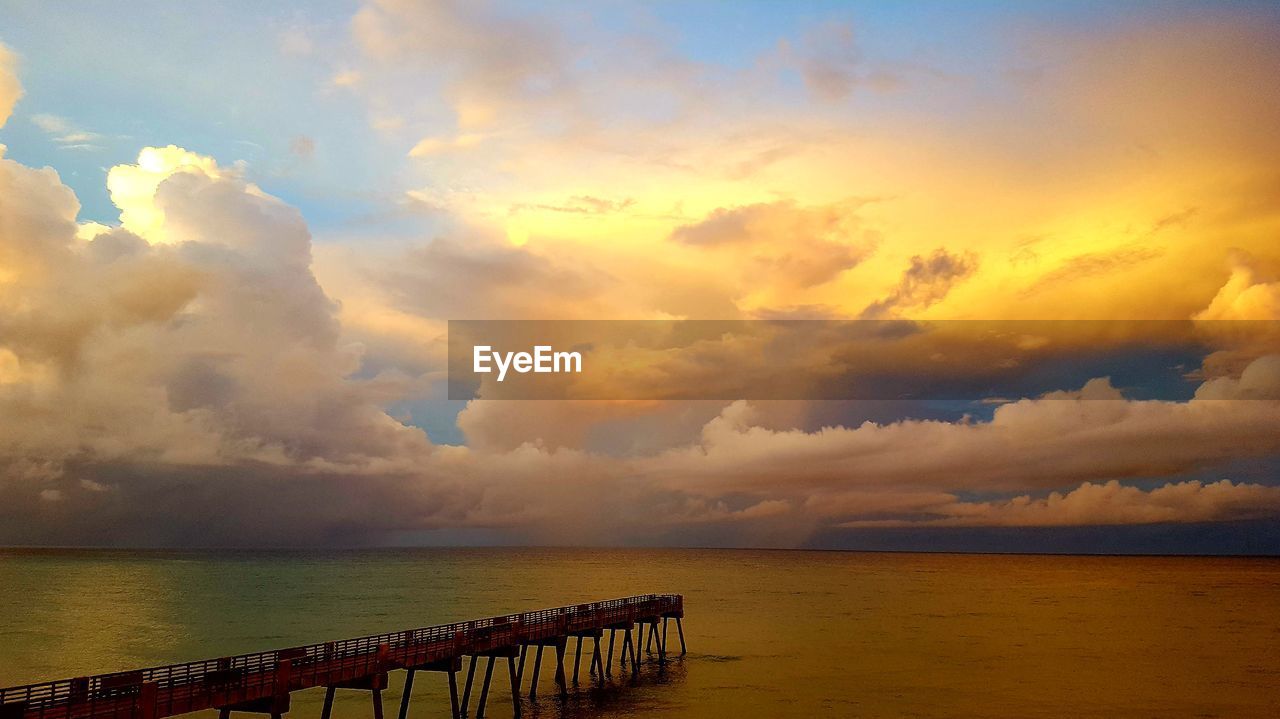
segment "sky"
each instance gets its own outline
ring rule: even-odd
[[[374,1],[302,3],[0,3],[0,544],[124,546],[344,546],[438,544],[673,545],[1008,551],[1280,553],[1280,362],[1274,329],[1280,306],[1280,11],[1271,3],[523,3]],[[446,398],[448,320],[779,320],[1171,320],[1198,328],[1196,352],[1155,355],[1178,387],[1157,398],[1135,391],[1131,378],[1088,374],[1077,360],[1082,346],[1119,355],[1163,338],[1089,334],[1050,344],[1023,336],[1000,350],[1077,370],[1043,375],[1025,396],[939,401],[636,398],[523,401]],[[634,356],[618,383],[659,376],[665,387],[701,387],[729,363],[770,358],[743,340]],[[990,371],[992,357],[946,346],[880,360],[962,381]],[[799,356],[808,372],[830,367],[841,349],[820,338]],[[1238,334],[1239,319],[1271,331],[1268,342]]]

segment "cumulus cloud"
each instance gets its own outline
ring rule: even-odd
[[[114,168],[108,182],[121,210],[121,227],[96,229],[87,240],[75,221],[79,203],[54,173],[0,159],[0,194],[13,201],[0,204],[0,263],[9,273],[0,284],[0,340],[8,381],[0,386],[0,421],[7,429],[0,441],[0,462],[55,477],[77,466],[119,462],[225,466],[248,462],[292,466],[301,470],[360,472],[405,461],[430,449],[422,434],[388,418],[374,399],[376,387],[346,379],[359,367],[359,348],[341,343],[333,304],[310,274],[309,234],[298,213],[208,158],[171,147],[144,149],[137,164]]]
[[[703,424],[695,441],[613,456],[584,450],[592,425],[643,431],[642,417],[662,418],[666,426],[679,426],[678,403],[582,403],[542,403],[526,413],[516,403],[473,401],[460,421],[485,451],[469,455],[477,468],[516,451],[533,465],[555,458],[590,473],[593,491],[626,493],[628,507],[645,506],[651,532],[674,527],[744,527],[748,537],[779,539],[778,527],[788,527],[787,541],[796,542],[821,527],[928,526],[1049,526],[1224,521],[1280,516],[1280,488],[1239,481],[1171,481],[1146,490],[1131,483],[1232,466],[1242,461],[1276,456],[1280,442],[1272,429],[1280,418],[1280,402],[1197,399],[1187,402],[1125,400],[1106,380],[1098,379],[1075,391],[1001,405],[989,421],[906,420],[801,430],[770,421],[764,404],[732,402]],[[1239,381],[1251,386],[1280,387],[1271,373],[1274,359],[1258,360]],[[645,533],[621,514],[612,523],[619,537]],[[961,499],[961,495],[1000,495],[1026,491],[1016,499]],[[495,484],[485,491],[495,497],[525,490]],[[525,517],[540,514],[524,504]]]
[[[1011,491],[1033,487],[1051,489],[1089,481],[1156,478],[1211,467],[1230,458],[1265,457],[1280,451],[1280,439],[1272,429],[1280,418],[1280,403],[1196,399],[1188,402],[1122,400],[1106,380],[1093,380],[1076,398],[1054,397],[1021,400],[997,407],[990,421],[905,420],[886,424],[866,423],[857,427],[828,427],[815,432],[767,429],[754,422],[750,403],[736,402],[703,428],[699,444],[671,451],[654,460],[654,472],[692,487],[760,491],[781,484],[798,491],[895,487],[937,490]]]
[[[1254,360],[1244,369],[1238,378],[1228,376],[1209,379],[1198,387],[1195,394],[1196,399],[1259,400],[1280,400],[1280,355],[1267,355]]]
[[[1260,277],[1258,271],[1247,262],[1239,262],[1232,270],[1231,275],[1206,308],[1194,316],[1198,320],[1280,320],[1280,281],[1266,281]]]
[[[4,126],[11,114],[15,105],[23,93],[22,87],[17,75],[16,69],[17,59],[15,55],[7,46],[0,44],[0,127]]]

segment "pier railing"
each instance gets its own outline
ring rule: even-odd
[[[154,719],[216,707],[239,706],[316,686],[338,686],[395,669],[421,667],[469,655],[473,656],[629,623],[684,616],[682,595],[650,594],[419,628],[334,641],[140,669],[0,688],[0,719]]]

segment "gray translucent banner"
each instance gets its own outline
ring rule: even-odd
[[[582,321],[459,320],[449,322],[448,390],[450,399],[579,399],[583,400],[776,399],[1002,401],[1035,396],[1107,398],[1105,390],[1070,394],[1090,380],[1104,377],[1127,397],[1146,399],[1280,399],[1280,323],[1272,321],[1080,321],[974,320],[934,321],[880,320],[680,320]]]

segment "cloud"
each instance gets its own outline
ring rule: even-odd
[[[1267,355],[1258,358],[1250,363],[1242,372],[1239,377],[1216,377],[1208,380],[1198,387],[1195,394],[1196,399],[1213,400],[1280,400],[1280,355]]]
[[[450,138],[430,137],[421,140],[409,151],[409,156],[417,158],[443,154],[449,152],[463,150],[474,147],[482,143],[486,136],[482,133],[463,133]]]
[[[407,250],[356,242],[314,245],[301,213],[247,180],[249,171],[176,146],[149,148],[107,178],[119,226],[78,223],[79,201],[53,171],[0,163],[0,542],[209,544],[378,543],[435,532],[484,530],[510,542],[678,542],[696,532],[712,541],[795,546],[820,529],[873,521],[1010,525],[1215,521],[1277,516],[1273,487],[1251,483],[1278,453],[1276,401],[1239,399],[1275,396],[1275,358],[1255,352],[1215,358],[1191,402],[1131,401],[1102,378],[1055,397],[1005,402],[987,419],[889,418],[804,425],[797,417],[824,412],[745,402],[471,402],[457,419],[470,446],[440,447],[393,417],[440,378],[443,320],[452,317],[852,316],[959,311],[1051,319],[1103,310],[1127,317],[1275,318],[1274,205],[1274,28],[1264,23],[1121,24],[1103,35],[1037,37],[1027,54],[1045,66],[1015,87],[995,72],[930,86],[937,98],[899,94],[852,112],[844,101],[896,80],[837,23],[788,44],[781,71],[766,62],[724,66],[685,57],[664,27],[616,32],[578,12],[522,14],[487,4],[367,2],[351,25],[360,53],[321,74],[359,99],[420,173],[405,186],[450,188],[433,196],[451,215]],[[644,366],[713,384],[730,356],[772,363],[762,343],[712,344]],[[1027,235],[1048,238],[1018,267],[985,261]],[[8,53],[0,61],[0,122],[20,93]],[[949,356],[939,372],[970,376],[988,355]],[[1256,253],[1253,261],[1219,272],[1228,243]],[[318,55],[309,36],[285,34],[278,49]],[[793,348],[808,364],[837,361],[818,344]],[[824,105],[797,101],[791,70]],[[46,121],[59,138],[83,131],[61,118]],[[1213,348],[1240,349],[1206,329]],[[854,193],[893,202],[833,201]]]
[[[163,231],[165,216],[156,196],[161,183],[178,173],[189,173],[216,180],[234,172],[219,167],[213,158],[199,155],[172,145],[163,148],[149,147],[141,150],[136,165],[119,165],[111,168],[106,182],[112,202],[120,211],[120,220],[123,227],[155,244],[172,240]]]
[[[389,62],[408,63],[427,68],[444,78],[460,129],[474,129],[490,126],[516,107],[554,98],[570,90],[568,49],[556,28],[536,15],[512,15],[485,3],[443,2],[422,4],[393,0],[376,0],[359,9],[352,22],[353,33],[360,46],[373,57]]]
[[[939,248],[926,258],[918,255],[912,257],[897,286],[885,297],[867,306],[859,316],[864,319],[879,319],[892,316],[904,309],[925,309],[942,300],[956,283],[972,275],[977,269],[977,259],[971,254],[954,254]]]
[[[601,215],[622,212],[635,205],[635,200],[631,198],[619,199],[615,200],[588,195],[575,195],[558,204],[541,204],[531,205],[519,204],[512,206],[510,211],[514,214],[529,210],[536,210],[583,215]]]
[[[1067,493],[1054,492],[1039,500],[1027,495],[999,502],[948,502],[925,508],[926,516],[915,520],[868,520],[846,522],[842,527],[903,526],[1002,526],[1025,527],[1125,525],[1179,522],[1213,522],[1273,517],[1280,514],[1280,487],[1240,483],[1223,480],[1206,484],[1199,481],[1170,483],[1145,491],[1113,480],[1102,484],[1086,483]]]
[[[1237,262],[1229,278],[1205,309],[1195,315],[1196,320],[1280,320],[1280,281],[1266,282],[1259,278],[1257,270],[1246,262]]]
[[[1066,259],[1056,268],[1044,274],[1027,292],[1036,292],[1053,283],[1078,281],[1091,277],[1121,272],[1141,264],[1161,257],[1164,253],[1160,248],[1133,246],[1104,252],[1088,253],[1073,256]]]
[[[672,46],[669,29],[644,23],[616,24],[593,9],[552,10],[532,13],[523,8],[491,3],[416,3],[393,0],[371,0],[363,5],[352,21],[352,35],[363,54],[359,67],[363,95],[377,116],[401,117],[405,128],[422,128],[408,155],[430,162],[428,170],[497,194],[495,205],[536,204],[545,193],[527,190],[527,182],[510,184],[513,173],[547,179],[559,176],[555,195],[589,194],[577,185],[587,171],[602,182],[604,173],[635,177],[636,167],[676,169],[695,163],[745,175],[744,167],[767,165],[788,154],[797,143],[775,141],[777,134],[796,135],[790,128],[768,132],[769,140],[760,141],[761,132],[736,133],[726,123],[725,112],[744,112],[735,125],[756,125],[746,118],[757,103],[737,85],[753,72],[712,66],[689,58]],[[723,150],[690,143],[682,131],[693,126],[727,147]],[[406,97],[437,96],[442,102],[405,102]],[[707,156],[693,159],[679,150],[692,146]],[[465,162],[448,163],[465,152]]]
[[[750,403],[734,403],[703,428],[699,444],[672,451],[653,461],[652,472],[688,489],[769,493],[771,488],[784,487],[793,492],[903,488],[936,491],[1005,491],[1070,486],[1083,482],[1148,479],[1201,470],[1231,459],[1260,458],[1280,452],[1280,439],[1271,428],[1280,420],[1280,403],[1196,399],[1188,402],[1138,401],[1095,397],[1119,397],[1105,380],[1094,380],[1082,392],[1092,398],[1070,399],[1065,396],[1021,400],[996,407],[991,421],[906,420],[884,424],[866,423],[857,427],[828,427],[815,432],[767,429],[755,424]]]
[[[672,255],[672,274],[700,272],[717,313],[770,315],[795,307],[829,307],[850,318],[888,298],[908,257],[927,261],[944,236],[947,253],[983,262],[930,309],[930,316],[1185,318],[1222,286],[1215,268],[1231,243],[1266,254],[1275,172],[1256,158],[1269,156],[1276,107],[1263,70],[1276,62],[1261,36],[1274,34],[1273,20],[1226,8],[1195,15],[1157,10],[1098,32],[1024,26],[990,48],[990,64],[965,63],[963,43],[950,51],[958,67],[870,103],[810,103],[797,96],[795,73],[814,96],[855,97],[884,68],[896,70],[843,24],[831,21],[787,39],[786,51],[765,49],[750,68],[687,56],[661,25],[618,28],[591,12],[530,15],[517,8],[377,2],[364,6],[370,27],[352,26],[366,57],[357,61],[373,115],[401,117],[416,132],[406,146],[426,188],[466,188],[426,194],[439,214],[502,225],[513,242],[541,244],[543,251],[585,254],[616,278],[628,272],[600,258],[622,246]],[[853,259],[845,247],[792,241],[785,233],[755,249],[706,242],[718,222],[731,228],[754,208],[778,205],[782,196],[802,210],[828,206],[836,193],[891,198],[856,213],[886,251]],[[487,66],[474,27],[493,19],[497,39],[518,27],[547,51],[548,65],[504,70],[472,87],[459,78]],[[575,196],[630,198],[635,203],[615,214],[560,211]],[[473,127],[457,124],[466,111],[456,92],[489,98],[474,105],[503,109]],[[1140,47],[1153,81],[1124,54]],[[1199,52],[1214,60],[1211,68],[1185,66]],[[658,244],[676,235],[688,236],[677,252]],[[1033,248],[1012,246],[1027,235],[1047,238]],[[1134,97],[1162,105],[1163,122]],[[440,95],[451,109],[411,99]],[[1011,255],[1021,260],[1015,267],[987,259]],[[1221,106],[1200,102],[1201,93],[1222,98]],[[1179,104],[1201,120],[1184,124]],[[435,37],[458,27],[458,39]]]
[[[1272,14],[1241,12],[1175,13],[1114,24],[1101,31],[1063,32],[1061,28],[1030,33],[1028,54],[1039,70],[1028,89],[1051,100],[1054,111],[1112,139],[1140,143],[1161,158],[1215,153],[1241,157],[1277,147],[1277,139],[1256,119],[1280,116],[1280,96],[1266,80],[1280,71],[1280,52],[1273,41],[1277,22]]]
[[[310,235],[297,212],[206,157],[171,147],[144,149],[137,164],[113,167],[108,180],[121,212],[122,226],[82,233],[74,220],[79,204],[51,170],[34,170],[0,159],[0,193],[11,200],[0,207],[0,266],[16,271],[0,285],[0,347],[4,350],[7,380],[0,389],[0,464],[25,474],[94,480],[94,469],[114,464],[185,467],[284,466],[301,473],[386,471],[432,449],[420,431],[399,425],[382,411],[385,379],[349,380],[360,365],[360,350],[341,341],[335,306],[310,273]],[[56,488],[68,494],[84,488]]]
[[[873,67],[866,59],[857,44],[853,27],[849,23],[831,21],[812,28],[796,42],[783,41],[781,54],[784,61],[798,70],[808,89],[818,99],[828,102],[844,101],[859,87],[869,87],[880,90],[892,88],[900,82],[898,74],[883,66]]]
[[[415,248],[374,269],[395,305],[427,317],[455,319],[561,318],[590,316],[593,303],[607,294],[610,277],[597,269],[564,258],[544,256],[533,250],[477,235],[466,241],[442,236],[421,247]]]
[[[704,424],[718,415],[723,403],[714,401],[551,401],[519,402],[472,400],[458,416],[458,426],[465,434],[468,446],[483,452],[508,452],[527,444],[551,451],[564,449],[598,453],[616,457],[643,456],[687,444],[690,437],[695,437]]]
[[[769,420],[765,404],[733,402],[704,424],[692,444],[675,437],[664,447],[613,456],[585,451],[593,427],[607,427],[622,434],[645,434],[645,417],[688,431],[690,425],[677,419],[709,410],[712,403],[565,403],[471,402],[461,421],[478,450],[469,456],[477,470],[522,456],[527,471],[554,456],[559,466],[589,473],[593,493],[626,492],[622,504],[635,511],[644,506],[652,533],[693,526],[712,527],[758,519],[789,528],[787,542],[797,542],[820,527],[924,526],[1044,526],[1222,521],[1280,517],[1280,488],[1237,481],[1171,481],[1147,490],[1129,483],[1236,466],[1242,461],[1276,456],[1280,443],[1272,428],[1280,418],[1280,402],[1204,400],[1164,402],[1123,399],[1106,380],[1093,380],[1079,390],[1000,406],[989,421],[906,420],[802,431]],[[518,524],[539,527],[538,517],[577,521],[576,509],[559,512],[544,504],[550,497],[489,503],[488,508],[520,506]],[[605,521],[619,537],[644,533],[622,514]],[[1243,381],[1256,385],[1259,370],[1277,388],[1269,360],[1258,362]],[[743,531],[757,540],[780,537],[759,526]],[[486,492],[506,496],[515,486],[492,486]],[[1010,492],[1026,492],[1015,499],[1002,498]],[[599,514],[611,512],[606,501]]]
[[[49,135],[53,141],[63,149],[102,149],[94,142],[101,139],[101,135],[79,128],[69,120],[59,116],[48,114],[38,114],[31,116],[31,121],[42,131]]]
[[[23,94],[23,90],[16,71],[17,57],[8,47],[0,43],[0,127],[4,126],[12,113],[14,107]]]
[[[718,253],[721,259],[732,262],[741,257],[746,257],[744,271],[748,282],[766,283],[779,288],[801,289],[830,282],[843,272],[855,266],[873,250],[877,237],[875,233],[865,229],[857,212],[866,202],[862,200],[852,199],[826,205],[802,206],[791,200],[718,208],[699,221],[677,227],[669,236],[672,241],[687,246]]]

